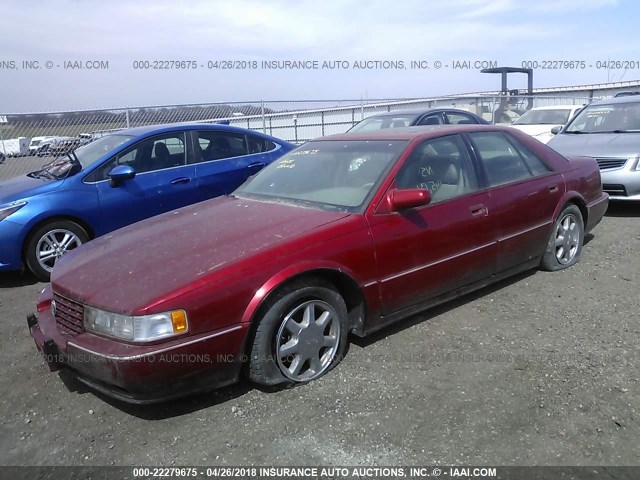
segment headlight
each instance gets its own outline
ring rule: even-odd
[[[635,160],[636,162],[634,169],[636,171],[640,171],[640,156],[638,157],[633,157],[628,160]]]
[[[0,221],[6,218],[14,213],[27,204],[27,202],[23,201],[21,202],[16,202],[8,205],[0,206]]]
[[[188,331],[187,313],[183,310],[177,310],[156,314],[137,316],[130,316],[113,313],[91,307],[85,306],[84,313],[84,321],[85,329],[91,331],[126,340],[142,342],[156,340],[182,334]]]

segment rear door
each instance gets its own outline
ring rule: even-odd
[[[189,150],[185,132],[180,131],[162,134],[147,138],[136,143],[95,170],[88,180],[95,182],[100,205],[101,224],[106,232],[155,215],[190,204],[195,202],[195,166],[187,164]],[[115,186],[109,181],[108,173],[117,165],[128,165],[136,171],[135,177]]]
[[[426,141],[416,146],[403,165],[391,188],[426,188],[431,192],[432,202],[428,205],[404,211],[371,215],[369,220],[376,251],[384,315],[422,303],[434,297],[490,276],[494,270],[495,254],[494,228],[488,205],[489,194],[479,190],[478,178],[466,146],[459,135],[449,135]]]
[[[553,171],[542,159],[513,136],[505,132],[475,132],[467,134],[482,168],[483,178],[490,196],[488,203],[489,210],[496,221],[498,246],[496,272],[501,272],[518,266],[543,255],[552,229],[553,213],[565,190],[564,183],[561,174]]]
[[[266,165],[278,157],[278,145],[268,139],[255,135],[224,131],[210,130],[193,131],[194,139],[194,156],[197,196],[199,201],[230,193],[243,183],[248,177],[258,172]]]

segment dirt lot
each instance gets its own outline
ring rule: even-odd
[[[4,367],[0,382],[0,464],[16,465],[297,464],[354,465],[362,464],[605,465],[640,465],[640,293],[640,206],[614,206],[585,247],[580,264],[562,273],[531,272],[413,318],[364,341],[355,339],[344,362],[324,378],[303,387],[268,393],[244,383],[215,392],[159,406],[133,407],[112,402],[71,384],[71,392],[59,376],[48,372],[28,333],[24,315],[34,310],[36,295],[43,285],[18,274],[0,274],[0,310],[4,333],[0,339],[0,361]]]

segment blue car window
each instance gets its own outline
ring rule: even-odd
[[[248,153],[247,143],[245,135],[231,132],[209,131],[197,131],[198,138],[197,145],[200,151],[199,161],[203,162],[223,159],[245,155]]]
[[[184,132],[172,132],[145,139],[135,144],[100,166],[88,180],[93,181],[99,181],[108,179],[109,172],[117,165],[126,165],[132,167],[137,174],[170,168],[186,164],[186,148]]]

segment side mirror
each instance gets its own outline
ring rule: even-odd
[[[554,135],[556,135],[561,131],[563,127],[561,126],[556,126],[551,129],[551,133]]]
[[[126,180],[129,180],[134,178],[136,174],[135,170],[131,167],[126,165],[118,165],[109,172],[110,184],[112,187],[116,187]]]
[[[417,207],[429,204],[431,201],[431,195],[429,191],[425,189],[394,189],[389,194],[390,206],[392,211],[399,211]]]

